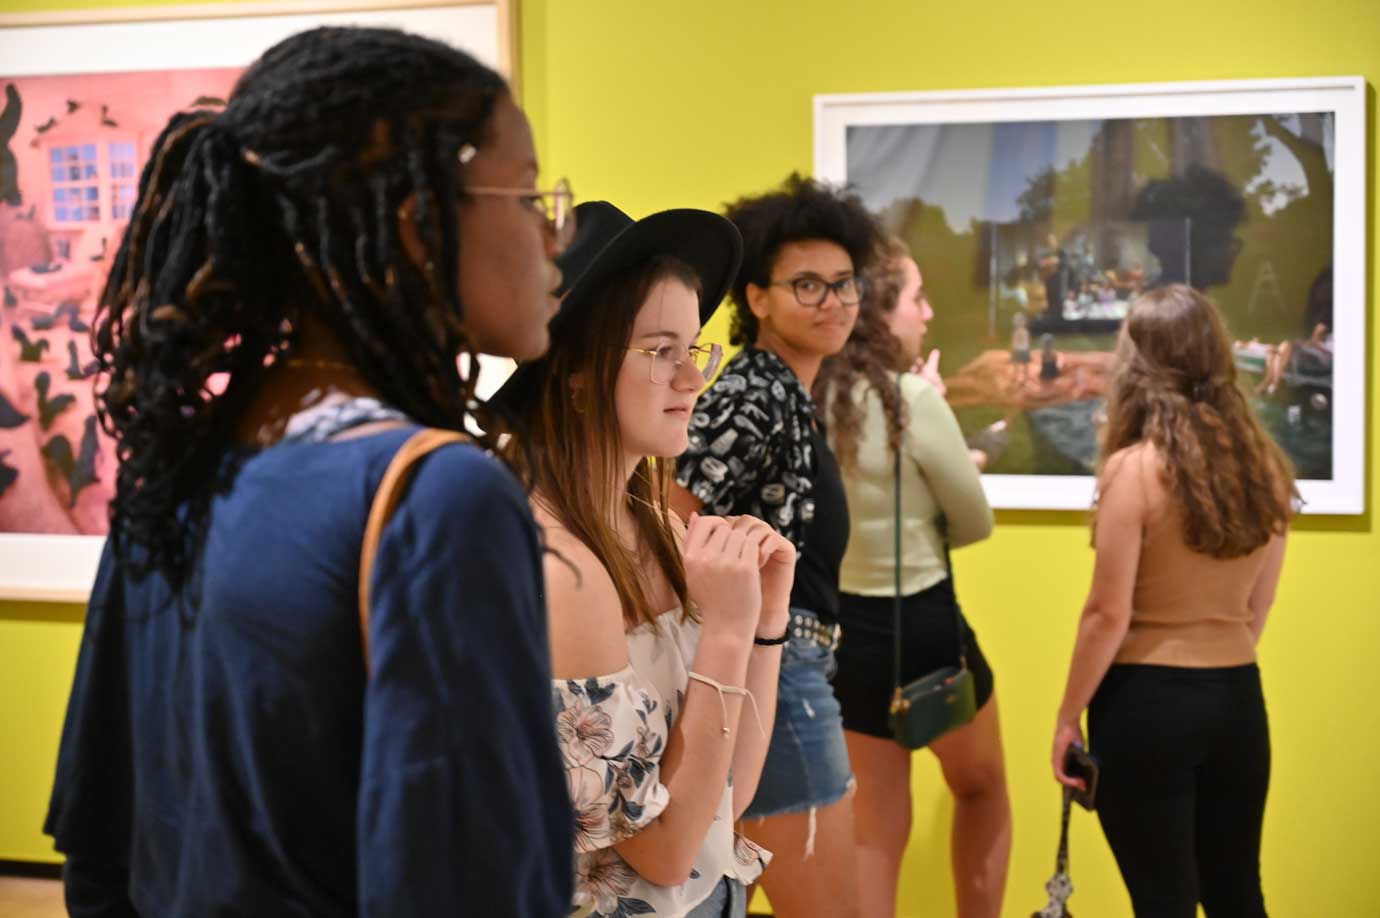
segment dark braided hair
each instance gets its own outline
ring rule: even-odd
[[[383,399],[422,424],[459,430],[476,410],[471,379],[461,378],[456,356],[469,349],[460,327],[458,206],[462,193],[458,150],[482,143],[496,102],[508,89],[500,76],[470,56],[436,41],[388,29],[322,28],[295,35],[272,47],[242,75],[224,111],[178,113],[158,137],[140,180],[138,200],[101,297],[93,347],[103,373],[96,404],[104,428],[116,441],[120,465],[110,513],[112,545],[137,578],[157,569],[177,589],[185,583],[205,532],[211,498],[229,485],[235,471],[225,449],[235,424],[272,365],[293,351],[295,330],[308,312],[338,336],[351,362]],[[413,194],[416,218],[429,260],[420,268],[403,252],[397,210]]]

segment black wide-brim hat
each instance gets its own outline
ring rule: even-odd
[[[611,279],[653,257],[663,255],[674,256],[690,265],[701,281],[700,324],[707,323],[729,291],[742,260],[742,236],[731,221],[713,212],[695,209],[675,209],[658,212],[636,221],[608,201],[591,201],[575,207],[576,235],[569,247],[555,260],[564,277],[556,295],[561,297],[560,309],[550,322],[551,352],[561,347],[562,329],[599,306],[592,295]],[[518,411],[533,394],[545,357],[520,365],[489,401],[511,412]]]

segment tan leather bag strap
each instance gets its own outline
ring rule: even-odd
[[[406,486],[417,462],[440,447],[453,443],[469,442],[471,438],[464,434],[449,430],[426,428],[414,433],[395,454],[385,472],[374,496],[365,530],[360,558],[358,585],[358,610],[364,660],[367,673],[371,671],[370,622],[372,570],[383,531],[406,490]]]

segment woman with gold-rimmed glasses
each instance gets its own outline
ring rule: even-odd
[[[558,277],[553,260],[569,229],[570,194],[536,191],[537,163],[529,124],[500,76],[457,49],[391,29],[321,28],[283,40],[244,72],[223,111],[178,114],[154,142],[131,220],[100,301],[93,351],[101,364],[97,409],[120,454],[110,532],[88,609],[46,828],[65,855],[66,902],[72,914],[389,916],[516,915],[555,918],[568,913],[572,833],[564,774],[550,719],[549,666],[539,538],[522,485],[488,450],[493,435],[437,448],[415,470],[364,574],[367,617],[361,617],[361,558],[366,522],[386,467],[419,428],[473,429],[473,376],[462,352],[531,359],[546,351]]]
[[[716,343],[705,345],[696,344],[687,346],[677,342],[673,337],[658,337],[654,347],[640,347],[630,346],[626,349],[649,357],[649,379],[654,384],[668,384],[687,363],[692,364],[706,381],[713,379],[722,358],[722,345]]]
[[[544,222],[549,240],[556,252],[563,252],[569,245],[575,234],[574,196],[569,181],[561,177],[551,189],[537,189],[526,187],[498,187],[487,185],[465,185],[462,195],[482,199],[486,197],[504,199],[537,216]],[[489,398],[514,371],[517,362],[512,358],[479,352],[474,373],[474,395],[481,400]],[[458,158],[462,164],[468,163],[475,154],[475,147],[467,145],[460,150]]]
[[[665,211],[635,222],[606,201],[579,206],[580,230],[560,264],[568,280],[549,355],[519,369],[495,398],[516,420],[527,444],[514,452],[534,484],[533,501],[550,550],[546,571],[559,735],[576,818],[576,906],[590,906],[597,913],[703,918],[746,915],[746,886],[757,878],[770,855],[734,832],[733,823],[753,794],[767,746],[795,549],[758,519],[691,518],[688,526],[673,514],[666,498],[676,455],[685,449],[695,401],[722,357],[720,345],[700,342],[701,333],[736,272],[741,242],[731,222],[698,209]]]
[[[465,186],[462,191],[468,195],[514,197],[545,219],[555,242],[557,251],[564,251],[574,237],[576,226],[574,215],[574,195],[569,182],[566,178],[561,178],[551,190],[481,186]],[[459,160],[465,164],[473,157],[475,148],[468,145],[459,152]]]

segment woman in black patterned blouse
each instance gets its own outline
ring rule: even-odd
[[[756,796],[744,815],[744,833],[776,854],[762,881],[778,918],[847,918],[858,915],[851,792],[853,784],[838,705],[829,682],[834,669],[839,566],[848,540],[848,516],[841,478],[809,392],[823,360],[841,349],[853,329],[863,291],[862,277],[881,241],[878,227],[856,198],[793,174],[780,189],[733,203],[725,213],[744,236],[744,261],[731,293],[734,307],[732,343],[744,346],[699,401],[690,427],[690,446],[677,462],[677,509],[722,515],[748,514],[764,519],[795,544],[799,553],[791,599],[791,624],[782,664],[774,732]]]

